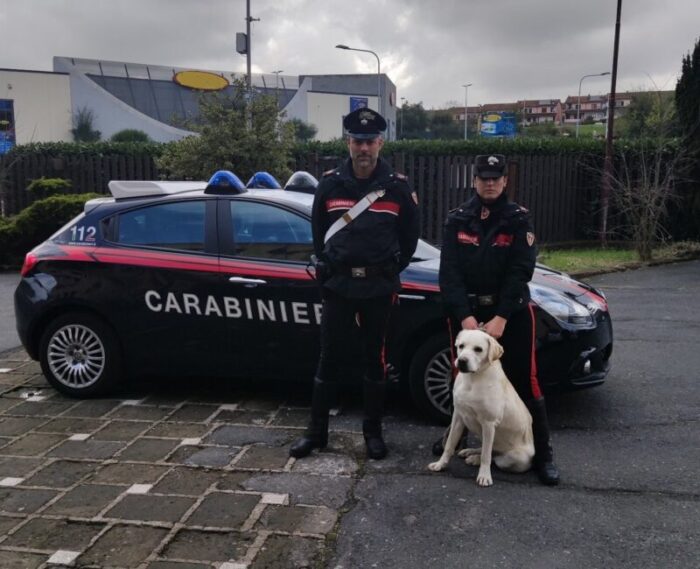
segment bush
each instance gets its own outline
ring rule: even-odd
[[[151,139],[148,134],[143,131],[136,129],[124,129],[117,132],[110,137],[110,142],[151,142]]]
[[[35,179],[27,186],[26,190],[35,196],[42,198],[52,196],[58,194],[65,194],[72,186],[71,181],[60,178],[47,178],[42,176],[41,178]]]
[[[85,202],[101,195],[91,193],[87,194],[62,195],[49,197],[35,202],[17,215],[7,219],[0,218],[0,265],[20,265],[25,254],[34,247],[48,238],[69,221],[83,211]]]

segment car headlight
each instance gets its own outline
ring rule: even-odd
[[[594,321],[592,315],[586,307],[565,295],[557,291],[551,289],[530,284],[531,299],[545,311],[557,320],[567,325],[582,328],[594,327]]]

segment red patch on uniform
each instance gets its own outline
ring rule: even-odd
[[[477,234],[473,234],[467,233],[463,231],[459,231],[457,234],[457,239],[459,243],[466,244],[475,245],[479,245],[479,237]]]
[[[355,205],[356,201],[347,199],[334,199],[330,200],[327,200],[325,205],[328,212],[337,210],[342,209],[349,209]]]
[[[480,216],[481,220],[484,220],[488,218],[490,214],[490,210],[488,208],[484,207],[482,207]]]
[[[492,245],[496,247],[507,247],[512,245],[513,239],[513,235],[501,233],[496,236]]]
[[[398,215],[400,210],[400,205],[397,203],[389,201],[377,201],[370,206],[369,210],[375,212],[385,213],[389,213],[394,215]]]

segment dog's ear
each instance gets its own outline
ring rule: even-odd
[[[489,344],[488,357],[490,363],[501,358],[504,352],[503,348],[497,340],[490,336],[489,335],[488,341],[489,339]]]

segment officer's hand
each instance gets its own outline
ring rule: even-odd
[[[479,328],[479,325],[477,321],[473,316],[470,316],[466,318],[461,322],[462,329],[469,330],[475,330]]]
[[[495,339],[499,339],[503,334],[507,320],[499,316],[495,316],[494,318],[490,320],[484,325],[483,330]]]

